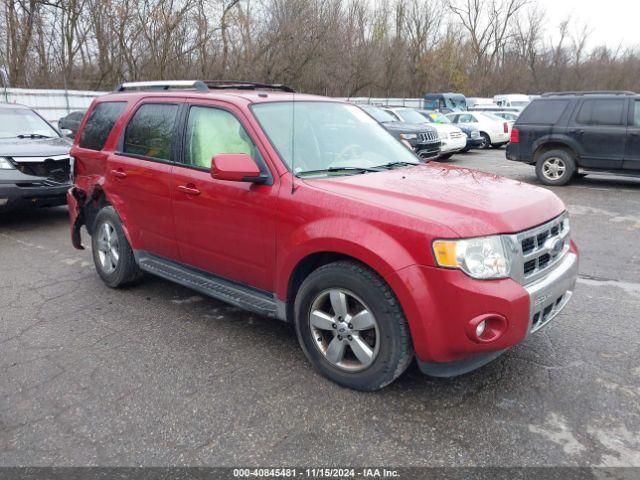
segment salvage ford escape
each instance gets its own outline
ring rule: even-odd
[[[547,190],[479,172],[437,164],[425,164],[367,114],[355,106],[327,98],[297,94],[282,86],[242,83],[173,81],[123,84],[116,92],[96,99],[82,122],[71,153],[75,159],[75,186],[68,192],[73,246],[82,248],[80,229],[83,224],[89,233],[97,273],[110,288],[136,282],[146,271],[243,308],[294,324],[304,354],[321,373],[341,385],[363,390],[381,389],[401,374],[415,357],[423,373],[438,376],[456,376],[484,365],[552,320],[569,302],[577,278],[578,252],[570,237],[570,223],[563,202]]]

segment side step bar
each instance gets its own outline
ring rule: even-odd
[[[182,264],[145,252],[134,252],[139,267],[143,270],[199,292],[203,294],[264,316],[284,320],[284,304],[276,299],[274,294],[240,284]]]

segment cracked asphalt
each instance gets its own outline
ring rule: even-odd
[[[119,291],[106,288],[94,272],[90,251],[75,251],[70,244],[66,208],[0,214],[0,465],[73,466],[77,465],[344,466],[392,465],[397,466],[522,466],[575,465],[640,466],[640,180],[589,176],[567,187],[553,189],[566,203],[572,215],[573,237],[581,249],[581,276],[574,297],[565,311],[545,328],[483,369],[451,380],[425,378],[413,367],[391,386],[378,393],[361,393],[341,388],[315,373],[305,360],[292,330],[284,324],[261,318],[151,276],[140,285]],[[455,156],[450,163],[537,183],[532,167],[507,161],[502,150]]]

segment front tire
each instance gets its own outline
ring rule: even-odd
[[[331,380],[346,387],[366,391],[378,390],[389,384],[405,371],[413,357],[413,352],[408,325],[398,301],[389,287],[380,276],[365,266],[351,261],[340,261],[319,267],[305,279],[296,297],[295,304],[295,326],[299,342],[306,356],[318,371]]]
[[[99,275],[106,285],[112,288],[118,288],[134,282],[142,276],[142,272],[138,266],[121,224],[120,218],[113,207],[107,206],[100,210],[96,217],[92,237],[92,250],[95,267]]]
[[[488,134],[481,132],[482,142],[479,146],[478,148],[483,150],[488,149],[491,145],[491,140]]]
[[[447,153],[439,156],[438,160],[446,160],[450,159],[453,155],[455,153]]]
[[[576,164],[572,155],[567,150],[550,150],[540,155],[536,163],[536,177],[544,184],[550,186],[560,186],[565,185],[571,181],[576,171]]]

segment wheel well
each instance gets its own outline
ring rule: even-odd
[[[110,205],[103,191],[97,186],[92,193],[91,198],[87,201],[83,207],[86,228],[89,234],[92,235],[94,230],[95,219],[99,211],[103,208]]]
[[[301,260],[294,269],[289,279],[287,292],[286,315],[290,322],[294,317],[294,302],[298,291],[303,282],[313,271],[322,266],[331,263],[341,260],[350,260],[365,265],[357,259],[348,255],[335,252],[318,252],[309,255]]]
[[[551,150],[564,150],[572,155],[573,159],[577,161],[577,156],[575,151],[571,147],[564,143],[556,142],[548,142],[550,143],[545,143],[539,146],[534,153],[534,163],[537,163],[538,158],[543,154]]]

